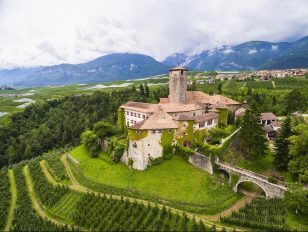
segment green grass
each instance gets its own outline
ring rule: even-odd
[[[261,174],[270,170],[274,169],[273,162],[274,157],[273,156],[272,152],[268,152],[266,155],[257,159],[250,160],[246,159],[241,160],[237,165],[242,168],[250,170]]]
[[[78,203],[82,196],[82,194],[72,191],[70,191],[70,192],[64,195],[50,210],[51,213],[58,216],[59,217],[64,219],[68,222],[72,222],[72,217],[76,209]]]
[[[291,228],[298,229],[300,231],[308,231],[308,215],[299,215],[301,214],[296,215],[289,212],[288,213],[287,218],[287,222],[290,226]]]
[[[151,167],[144,171],[131,170],[125,165],[121,163],[113,163],[106,154],[100,153],[99,157],[94,159],[90,157],[81,145],[71,152],[72,156],[76,158],[80,163],[81,169],[84,175],[92,181],[116,187],[132,189],[145,194],[157,197],[161,199],[196,204],[207,204],[215,209],[214,211],[218,212],[231,205],[239,199],[239,195],[234,193],[226,182],[221,184],[217,176],[212,176],[206,172],[200,170],[189,164],[179,157],[175,156],[170,161],[165,161],[159,165]]]

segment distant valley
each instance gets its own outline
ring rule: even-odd
[[[212,70],[221,71],[238,71],[247,70],[276,69],[297,68],[308,67],[308,35],[299,40],[292,43],[286,42],[275,43],[260,41],[252,41],[233,46],[224,46],[210,50],[207,50],[195,55],[189,55],[182,53],[177,53],[167,57],[164,61],[160,62],[149,56],[141,54],[115,53],[103,56],[89,62],[80,64],[62,64],[51,66],[45,66],[33,68],[17,68],[9,70],[0,70],[0,84],[7,84],[17,86],[35,86],[64,85],[80,83],[94,83],[118,80],[134,79],[167,73],[169,68],[178,64],[185,66],[191,70],[201,70],[208,71]]]

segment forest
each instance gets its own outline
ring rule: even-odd
[[[166,87],[157,88],[149,93],[149,88],[145,85],[140,85],[138,90],[134,87],[123,90],[117,90],[109,92],[95,92],[90,95],[67,96],[62,98],[45,101],[40,101],[28,107],[23,112],[15,112],[8,116],[0,126],[0,167],[15,163],[41,155],[44,152],[57,148],[78,144],[80,140],[80,134],[87,129],[91,129],[95,123],[101,120],[109,121],[114,124],[117,118],[117,109],[123,103],[129,101],[158,101],[159,97],[168,95]]]

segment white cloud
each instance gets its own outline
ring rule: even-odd
[[[254,54],[258,52],[257,49],[253,48],[254,49],[249,49],[248,54]]]
[[[166,0],[162,1],[150,0],[54,0],[21,0],[0,0],[0,67],[47,65],[65,62],[74,63],[85,62],[96,57],[113,52],[134,52],[148,54],[160,60],[167,56],[176,52],[184,52],[191,54],[223,45],[232,45],[251,40],[283,41],[294,40],[308,34],[308,0],[271,0],[218,0],[214,1],[206,0]],[[293,12],[287,15],[286,12]]]
[[[235,53],[234,52],[234,50],[232,48],[228,47],[224,49],[223,52],[225,54]]]
[[[279,46],[277,45],[272,45],[271,50],[276,51],[277,51]]]

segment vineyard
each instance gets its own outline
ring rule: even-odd
[[[165,207],[161,210],[157,207],[146,206],[136,202],[132,203],[127,200],[115,200],[104,196],[99,198],[95,195],[91,194],[85,194],[82,198],[78,205],[74,215],[73,216],[73,221],[80,226],[84,225],[88,228],[97,228],[101,231],[105,230],[108,231],[168,231],[172,230],[177,231],[206,231],[206,228],[202,222],[196,222],[196,220],[191,220],[185,215],[172,214],[170,208],[168,211]]]
[[[60,155],[64,153],[65,152],[61,149],[55,151],[53,151],[43,155],[43,159],[47,162],[49,169],[54,178],[59,182],[69,182],[69,179],[67,174],[64,168],[63,164],[60,159]]]
[[[281,89],[286,89],[303,88],[308,88],[308,79],[290,78],[278,78],[274,80],[275,82],[276,88]]]
[[[0,229],[5,228],[6,223],[10,225],[7,230],[16,231],[78,231],[82,230],[101,231],[209,231],[226,230],[223,226],[206,222],[190,213],[167,206],[144,200],[124,197],[120,195],[114,195],[92,191],[83,186],[69,185],[62,181],[72,177],[67,174],[67,168],[60,158],[60,154],[51,152],[33,160],[13,166],[10,170],[4,169],[0,170]],[[291,230],[286,220],[287,214],[286,208],[282,200],[272,200],[256,199],[236,212],[232,212],[232,215],[221,218],[221,223],[228,225],[235,225],[246,228],[255,228],[274,231],[281,230]],[[17,196],[16,203],[12,203],[12,187],[16,188]],[[12,183],[11,172],[17,185]],[[11,207],[14,215],[8,216]],[[226,227],[230,231],[234,228]],[[53,157],[48,157],[51,153]],[[9,216],[12,219],[10,223]]]
[[[241,91],[246,84],[244,81],[228,80],[222,85],[223,92],[227,94],[237,94],[237,95],[241,93]]]
[[[4,228],[6,221],[6,215],[9,209],[9,204],[11,199],[11,195],[9,189],[9,180],[7,172],[7,170],[3,169],[5,170],[0,170],[0,228]]]
[[[234,224],[239,226],[255,228],[263,229],[271,231],[289,231],[290,229],[286,222],[287,210],[285,205],[282,200],[278,199],[267,200],[263,199],[255,199],[249,204],[242,208],[237,212],[232,212],[232,216],[221,218],[221,221],[227,223]]]
[[[16,207],[14,211],[14,215],[13,224],[11,228],[14,231],[35,231],[39,230],[44,231],[56,231],[64,228],[40,217],[32,207],[32,203],[29,197],[29,194],[26,185],[25,178],[23,172],[23,165],[18,165],[14,170],[16,182],[17,190],[17,202]]]
[[[118,199],[103,194],[72,190],[68,185],[59,183],[54,185],[48,181],[43,171],[40,158],[31,161],[17,165],[12,169],[16,180],[17,201],[14,210],[13,221],[9,228],[13,231],[47,231],[88,230],[111,231],[156,231],[160,230],[189,231],[207,231],[210,229],[215,230],[215,224],[212,228],[207,226],[201,221],[189,217],[184,213],[180,213],[172,212],[170,208],[156,206],[149,203],[147,204],[122,198]],[[1,180],[0,196],[1,202],[0,212],[1,218],[1,228],[3,228],[7,220],[8,209],[10,204],[10,185],[7,170],[3,169],[0,174]],[[60,170],[66,171],[60,160],[60,163],[48,165],[49,171],[55,176],[62,176]],[[47,158],[44,162],[53,160],[59,160],[57,155],[57,159],[52,158]],[[63,169],[57,169],[61,164]]]
[[[247,82],[246,87],[253,89],[253,88],[256,89],[272,89],[273,87],[272,81],[260,81],[252,80],[248,80],[247,79],[246,84]]]

